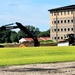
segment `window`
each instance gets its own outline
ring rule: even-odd
[[[73,31],[73,28],[71,28],[71,31]]]
[[[63,37],[60,38],[63,39]]]
[[[68,16],[70,12],[71,11],[68,11]]]
[[[61,30],[62,31],[63,31],[62,27]]]
[[[64,28],[64,31],[66,31],[66,28]]]
[[[66,38],[66,35],[64,35],[64,38]]]
[[[73,14],[73,10],[72,9],[71,14]]]
[[[53,22],[56,24],[56,21]]]
[[[54,37],[55,39],[57,38],[55,37]]]
[[[68,23],[70,23],[70,20],[68,20]]]
[[[53,17],[53,12],[52,15]]]
[[[61,10],[61,14],[62,16],[62,12]]]
[[[73,19],[72,18],[71,23],[73,23]]]
[[[64,11],[64,15],[66,15],[66,11]]]
[[[59,29],[58,30],[59,32]]]
[[[54,16],[56,16],[56,13],[54,13]]]
[[[61,23],[63,23],[63,20],[61,20]]]
[[[60,39],[60,37],[57,38]]]
[[[53,30],[56,31],[56,29]]]
[[[59,24],[59,21],[58,22]]]
[[[56,14],[59,15],[59,12]]]
[[[66,23],[66,20],[64,20],[64,23]]]
[[[70,28],[68,28],[68,31],[70,31]]]

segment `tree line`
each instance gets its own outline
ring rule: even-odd
[[[27,37],[25,38],[27,38],[31,37],[25,33],[21,30],[18,31],[18,32],[10,30],[4,30],[6,31],[1,31],[0,34],[0,43],[7,43],[18,42],[19,40],[19,39]],[[50,29],[49,29],[46,31],[40,31],[39,28],[34,28],[36,27],[28,25],[24,27],[28,28],[26,29],[30,29],[28,30],[32,32],[30,33],[33,33],[35,36],[40,37],[50,37]]]

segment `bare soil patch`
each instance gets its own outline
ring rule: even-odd
[[[75,75],[75,62],[65,62],[63,63],[58,63],[44,64],[35,64],[27,65],[13,66],[4,66],[2,67],[1,65],[0,70],[0,75]]]

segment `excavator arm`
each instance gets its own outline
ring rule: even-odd
[[[0,31],[8,30],[13,29],[19,28],[21,30],[25,33],[29,35],[34,41],[34,46],[39,46],[40,44],[36,36],[32,33],[30,32],[32,31],[30,31],[24,26],[20,23],[17,22],[15,23],[4,25],[1,27],[0,26]],[[18,26],[10,26],[14,24],[15,24]]]

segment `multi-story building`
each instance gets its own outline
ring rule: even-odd
[[[57,42],[63,40],[63,39],[67,39],[67,34],[71,34],[71,33],[75,34],[75,5],[68,5],[70,6],[66,6],[53,9],[48,10],[50,13],[50,35],[52,40],[56,40]]]

